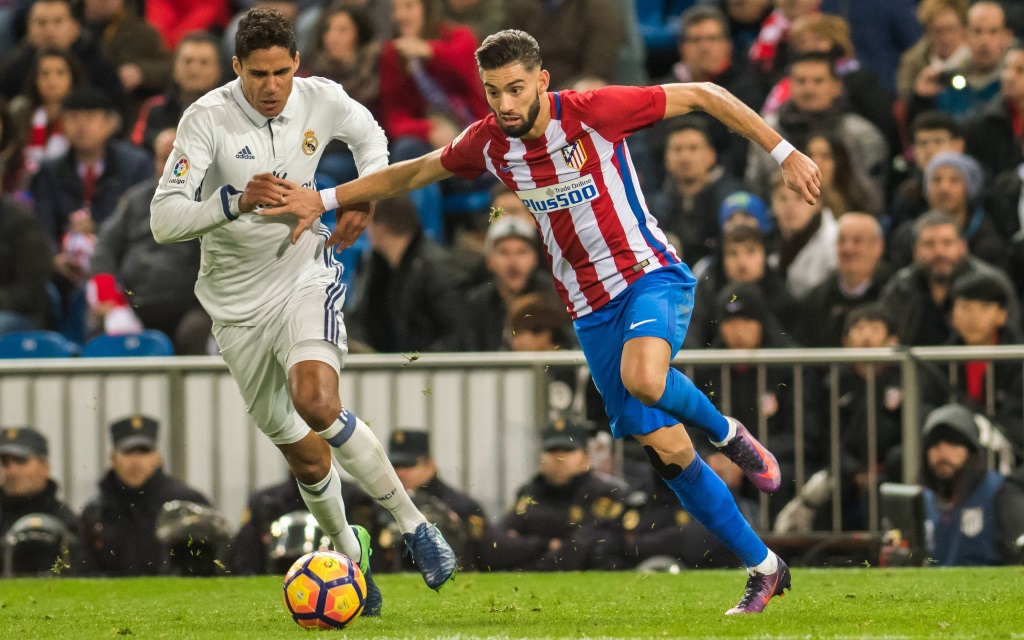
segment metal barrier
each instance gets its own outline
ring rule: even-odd
[[[107,467],[110,447],[107,425],[114,419],[137,412],[151,415],[161,421],[160,445],[168,471],[209,495],[231,520],[237,520],[252,489],[281,481],[286,471],[281,455],[251,424],[235,385],[220,357],[178,357],[125,359],[0,361],[0,426],[33,425],[51,440],[51,466],[69,505],[79,510],[96,492],[96,483]],[[519,353],[425,354],[416,360],[399,355],[349,356],[340,384],[343,403],[360,415],[383,442],[393,428],[426,428],[432,435],[434,452],[442,477],[476,497],[493,516],[506,510],[516,490],[536,472],[537,433],[547,418],[547,368],[585,365],[581,352]],[[917,477],[919,458],[920,399],[917,378],[921,362],[953,362],[977,360],[1024,360],[1024,347],[972,348],[858,349],[715,350],[685,351],[675,363],[692,376],[695,367],[718,366],[723,374],[721,406],[728,413],[731,401],[726,372],[731,365],[757,366],[759,391],[765,391],[767,366],[793,366],[795,399],[803,398],[801,380],[805,367],[820,367],[833,382],[829,402],[829,467],[838,471],[841,457],[838,386],[840,366],[865,362],[868,366],[868,487],[876,487],[876,367],[885,363],[900,367],[903,390],[903,479],[910,481]],[[803,463],[805,419],[799,402],[795,402],[794,430],[796,489],[802,487],[810,471]],[[878,496],[873,490],[869,494],[869,523],[878,523]],[[759,424],[750,426],[761,438],[767,435],[767,418],[759,409]],[[839,508],[833,508],[833,530],[840,531]],[[833,490],[833,505],[838,507],[840,499],[838,484]],[[994,385],[992,367],[988,368],[988,386]],[[767,510],[763,508],[762,528],[767,528]]]

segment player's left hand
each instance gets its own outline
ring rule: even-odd
[[[282,204],[274,206],[266,206],[258,211],[261,216],[293,215],[297,218],[298,222],[291,236],[291,243],[295,244],[303,232],[312,225],[313,221],[319,218],[325,211],[322,199],[318,191],[297,185],[289,181],[278,179],[283,192],[281,197]]]
[[[331,247],[337,246],[338,252],[353,245],[367,227],[372,218],[375,206],[375,202],[363,202],[340,206],[336,213],[337,224],[335,230],[327,241],[326,246]]]
[[[814,162],[800,151],[794,150],[789,155],[781,164],[784,182],[787,187],[801,195],[810,204],[815,204],[820,195],[821,177],[820,170]]]

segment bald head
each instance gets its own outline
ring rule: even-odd
[[[851,212],[841,216],[838,221],[837,257],[838,271],[843,285],[849,288],[860,287],[871,278],[877,268],[884,249],[883,230],[877,219],[867,213]]]

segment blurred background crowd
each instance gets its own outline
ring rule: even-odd
[[[0,336],[36,329],[59,333],[69,354],[106,335],[163,334],[166,354],[214,354],[209,319],[192,293],[200,262],[198,242],[158,246],[149,231],[149,205],[185,108],[229,78],[236,19],[253,4],[272,6],[295,22],[302,74],[330,77],[373,113],[389,138],[392,162],[447,145],[467,124],[489,113],[472,55],[482,38],[502,28],[520,28],[536,36],[555,89],[593,90],[607,84],[716,83],[730,90],[815,161],[823,171],[822,198],[813,206],[785,188],[772,158],[703,113],[666,121],[632,136],[628,143],[650,209],[699,280],[686,346],[692,349],[962,345],[990,348],[1021,344],[1024,268],[1024,0],[433,0],[0,0]],[[368,233],[340,256],[346,267],[346,321],[352,352],[539,351],[574,348],[574,338],[531,216],[515,195],[491,180],[452,180],[379,203]],[[606,425],[586,370],[551,372],[552,428],[586,425],[590,443],[562,442],[504,520],[490,520],[467,502],[460,507],[470,567],[630,567],[677,542],[640,541],[649,530],[692,534],[689,517],[645,470],[625,479],[600,476]],[[995,454],[1009,475],[1024,445],[1021,364],[978,361],[922,376],[923,474],[946,501],[987,490],[986,507],[1020,515],[1021,471],[990,488],[985,470]],[[834,483],[842,485],[844,528],[865,528],[863,495],[869,458],[882,478],[898,468],[903,383],[896,368],[850,366],[838,380],[843,441],[842,469],[772,501],[770,522],[779,531],[812,531]],[[804,458],[809,471],[828,465],[829,388],[835,381],[805,369],[803,401],[781,391],[794,383],[792,369],[769,369],[766,392],[754,367],[715,367],[694,371],[694,380],[711,395],[728,384],[733,415],[749,425],[767,417],[769,446],[792,476],[795,414],[803,416]],[[316,174],[320,188],[355,178],[355,163],[343,143],[331,143]],[[1016,561],[1014,523],[993,517],[990,560]],[[295,509],[261,515],[259,502],[239,536],[267,544],[271,523]],[[868,378],[878,382],[875,452],[866,446]],[[716,467],[743,500],[754,496],[725,462]],[[299,509],[294,482],[283,483],[272,501]],[[588,544],[539,527],[558,524],[576,531],[585,520]],[[567,464],[571,451],[591,452],[571,470],[546,468]],[[138,488],[121,478],[109,480],[122,498]],[[681,561],[695,566],[716,554],[694,543],[699,555]],[[10,465],[40,456],[39,444],[12,457]],[[411,487],[437,481],[427,467]],[[537,510],[564,501],[553,516]]]

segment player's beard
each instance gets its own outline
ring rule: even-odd
[[[540,107],[540,94],[538,94],[535,100],[529,108],[526,117],[522,123],[513,127],[507,127],[503,125],[500,113],[494,110],[499,128],[507,135],[514,138],[520,138],[528,133],[534,126],[539,115]]]

